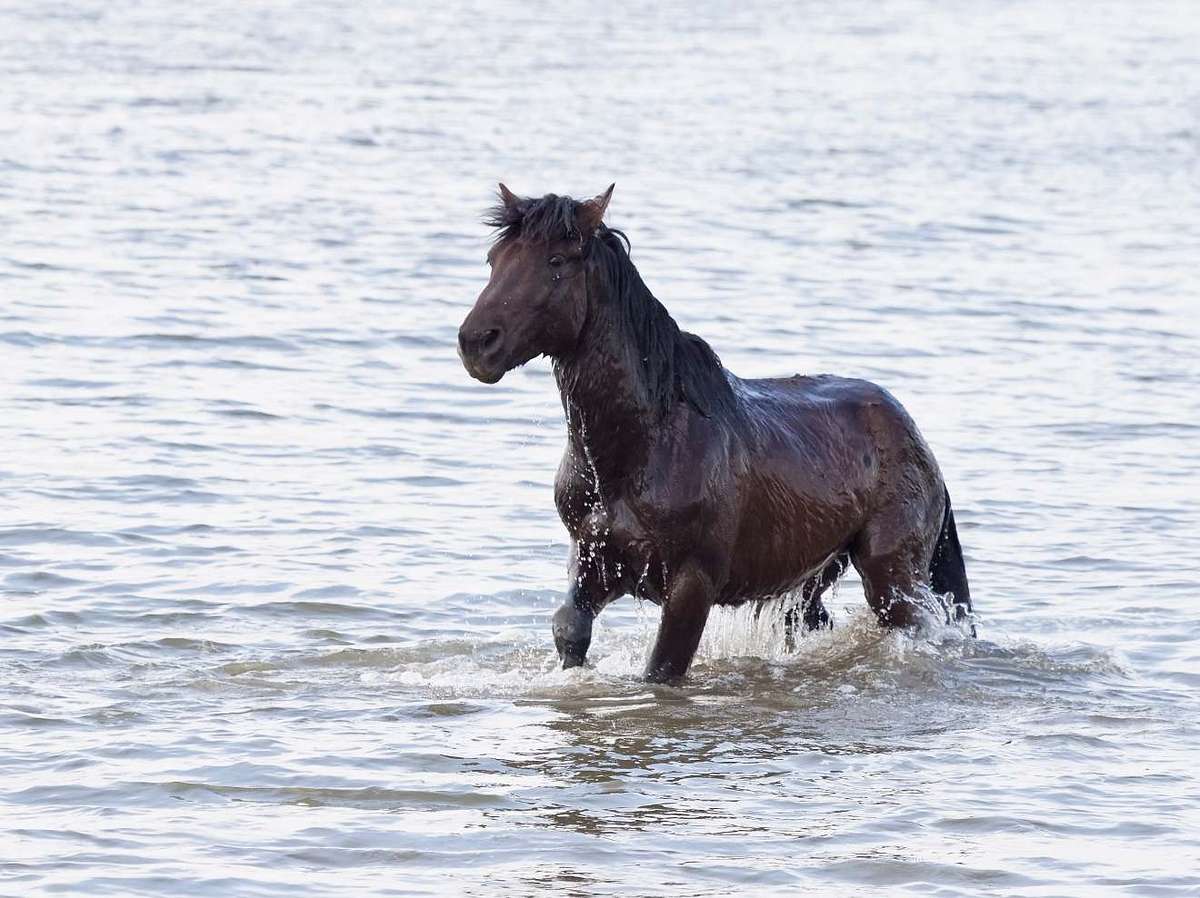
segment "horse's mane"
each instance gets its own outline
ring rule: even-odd
[[[641,360],[644,383],[652,402],[664,413],[676,398],[684,399],[704,416],[733,409],[733,393],[721,362],[708,343],[698,336],[681,330],[664,306],[653,295],[642,280],[628,253],[629,241],[623,232],[601,225],[593,238],[593,252],[603,277],[610,289],[610,295],[618,304],[627,335],[634,343],[637,358]]]
[[[601,224],[585,246],[585,255],[594,260],[607,289],[607,300],[616,303],[626,338],[632,342],[648,398],[660,413],[665,413],[676,398],[684,399],[705,417],[735,409],[733,390],[718,356],[702,338],[681,330],[669,313],[644,284],[629,255],[630,243],[625,233]],[[537,199],[523,199],[512,205],[501,203],[489,210],[484,223],[497,229],[496,243],[517,238],[537,243],[582,237],[577,214],[581,203],[569,197],[550,194]]]

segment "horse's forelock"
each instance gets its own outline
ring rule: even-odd
[[[535,243],[544,243],[564,239],[575,239],[581,236],[578,220],[578,212],[582,203],[570,197],[548,194],[540,198],[519,198],[516,203],[506,202],[501,196],[501,202],[489,209],[484,218],[484,224],[496,229],[495,242],[518,238]]]

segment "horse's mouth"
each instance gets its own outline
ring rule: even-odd
[[[458,354],[468,374],[480,382],[487,384],[494,384],[500,381],[508,369],[501,365],[489,364],[487,359],[470,359],[460,349]]]
[[[494,384],[500,381],[506,372],[502,369],[489,372],[474,370],[468,367],[468,372],[476,379],[486,384]]]

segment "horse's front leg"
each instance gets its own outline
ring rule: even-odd
[[[716,588],[711,578],[696,566],[690,565],[680,570],[671,580],[663,606],[657,637],[645,673],[646,679],[652,682],[675,682],[684,677],[698,646],[709,612],[716,597]]]
[[[566,600],[555,612],[552,626],[555,644],[564,669],[583,666],[592,636],[592,625],[598,609],[592,601],[587,590],[576,580],[570,586]]]
[[[608,582],[600,573],[595,564],[581,564],[578,559],[578,553],[574,551],[570,571],[570,581],[566,600],[555,612],[552,626],[555,644],[564,669],[581,666],[585,663],[587,652],[591,642],[593,621],[602,609],[617,595],[614,584]]]

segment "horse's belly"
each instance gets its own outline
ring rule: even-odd
[[[743,505],[740,524],[731,559],[729,575],[720,602],[730,604],[782,595],[793,590],[818,573],[835,557],[844,551],[862,524],[862,502],[855,492],[848,491],[836,496],[822,494],[819,490],[786,490],[776,483],[774,490],[761,490]]]
[[[787,556],[748,551],[739,552],[733,560],[728,580],[718,599],[718,604],[735,605],[748,601],[766,599],[786,594],[795,590],[818,573],[838,555],[841,547],[834,545],[824,552],[817,554],[805,552]]]

